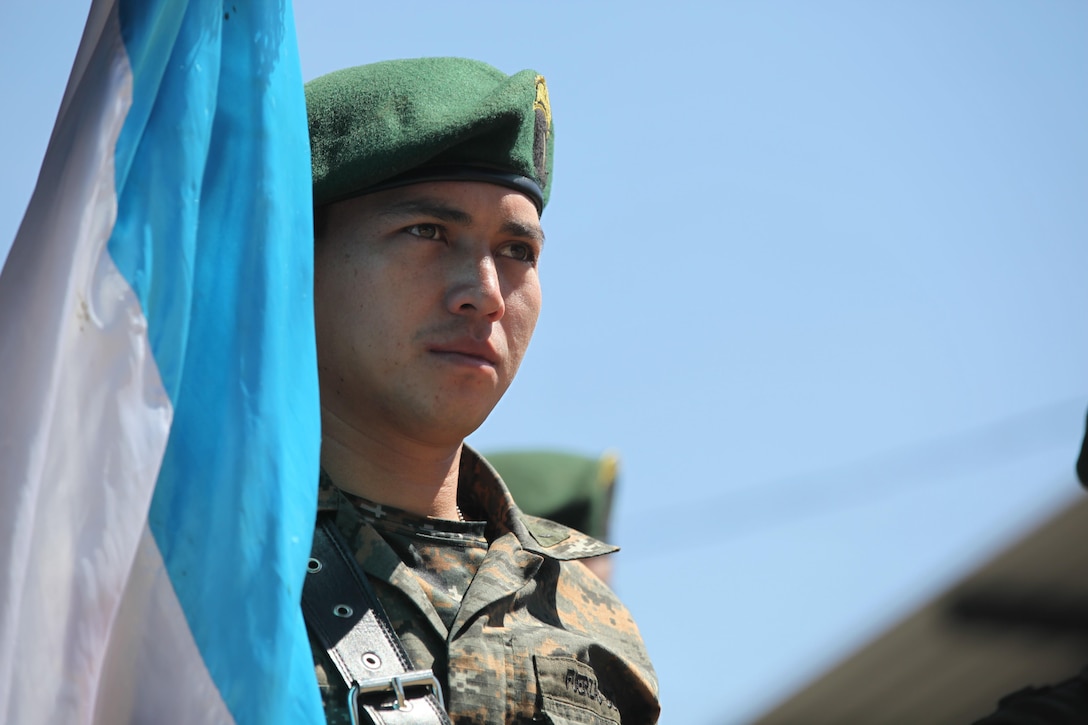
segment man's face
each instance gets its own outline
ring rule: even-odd
[[[480,425],[510,385],[524,355],[540,311],[541,295],[536,264],[544,241],[536,208],[526,196],[501,186],[476,182],[429,182],[378,192],[331,205],[324,212],[323,227],[315,248],[315,307],[322,408],[367,435],[397,435],[433,444],[457,444]]]

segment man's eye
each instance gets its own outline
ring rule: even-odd
[[[537,261],[537,254],[533,246],[527,243],[515,242],[506,245],[499,250],[499,255],[520,261],[532,263]]]
[[[407,233],[421,238],[439,240],[442,238],[442,230],[440,226],[435,224],[417,224],[409,227],[405,230]]]

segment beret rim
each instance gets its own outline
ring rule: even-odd
[[[378,182],[374,185],[333,198],[314,201],[318,207],[378,192],[421,183],[448,181],[489,183],[505,187],[523,194],[533,203],[539,216],[542,212],[544,205],[543,193],[536,181],[526,176],[503,170],[476,165],[437,165],[417,167],[407,172]]]

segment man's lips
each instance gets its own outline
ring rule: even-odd
[[[461,356],[477,360],[496,367],[500,357],[494,348],[488,343],[471,340],[463,340],[443,344],[433,345],[429,348],[432,353]]]

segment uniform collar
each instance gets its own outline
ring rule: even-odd
[[[605,543],[567,526],[545,519],[525,514],[518,507],[500,475],[484,458],[466,444],[462,449],[459,485],[463,487],[459,497],[469,493],[469,500],[480,506],[488,521],[488,538],[493,539],[506,533],[514,533],[524,549],[555,559],[564,560],[587,558],[615,552],[619,548]]]
[[[618,547],[612,546],[562,524],[523,513],[518,507],[500,476],[488,462],[466,443],[462,450],[459,477],[459,504],[468,518],[482,517],[487,523],[485,531],[488,540],[493,541],[507,534],[514,534],[523,549],[557,560],[570,560],[594,557],[618,551]],[[338,522],[357,518],[355,498],[340,491],[323,469],[319,481],[318,512],[336,513]],[[345,517],[348,512],[356,513]],[[421,524],[427,520],[420,518]]]

